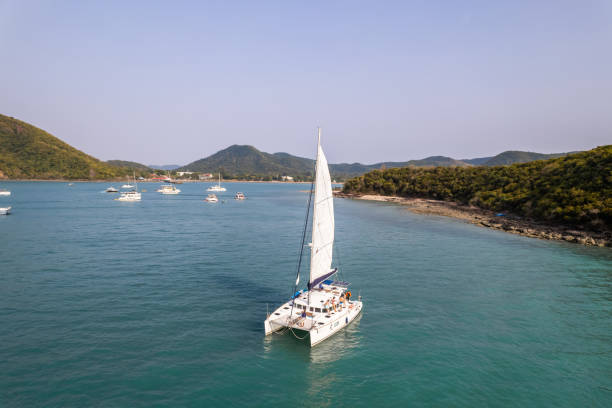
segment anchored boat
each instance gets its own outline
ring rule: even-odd
[[[174,195],[178,194],[182,191],[173,184],[165,184],[160,187],[157,191],[158,192],[165,195]]]
[[[208,188],[207,189],[208,192],[225,192],[226,190],[226,188],[221,186],[220,182],[221,178],[220,177],[220,172],[219,175],[218,184],[216,185],[214,185]]]
[[[327,161],[320,144],[321,130],[318,129],[318,147],[315,171],[315,180],[311,188],[298,264],[297,276],[292,296],[290,300],[268,315],[264,323],[266,335],[279,331],[290,330],[298,339],[306,339],[312,347],[335,334],[351,323],[360,313],[363,307],[361,299],[353,300],[348,283],[332,279],[337,272],[337,268],[332,269],[334,234],[334,213],[331,181]],[[310,251],[310,274],[307,288],[297,291],[300,278],[300,269],[310,210],[312,201],[312,221]]]

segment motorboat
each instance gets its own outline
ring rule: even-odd
[[[220,184],[220,172],[219,174],[219,180],[217,185],[214,185],[208,188],[207,187],[207,191],[212,192],[225,192],[226,190],[226,188],[222,187]]]
[[[334,216],[332,187],[328,165],[320,143],[321,133],[319,128],[318,135],[317,157],[315,168],[315,179],[311,188],[307,208],[305,227],[302,234],[296,279],[290,299],[268,315],[264,322],[265,336],[273,333],[290,331],[296,338],[307,341],[312,347],[329,338],[349,325],[361,313],[363,305],[359,295],[358,300],[353,300],[348,282],[333,280],[332,277],[338,272],[338,268],[332,268],[335,221]],[[298,290],[301,263],[304,247],[310,247],[310,274],[306,289]],[[311,242],[305,246],[311,205],[312,209]]]
[[[10,206],[8,207],[0,207],[0,215],[9,215],[12,207]]]
[[[163,185],[157,190],[156,191],[162,194],[168,195],[173,194],[173,195],[178,194],[182,191],[174,186],[176,185],[170,184],[166,184],[164,185]]]
[[[244,200],[246,199],[245,195],[241,192],[237,192],[234,197],[235,200]]]
[[[129,184],[125,184],[120,187],[123,189],[133,189],[134,187],[134,186]]]
[[[11,194],[12,193],[8,190],[2,189],[0,189],[0,196],[10,196]]]
[[[130,191],[127,191],[121,192],[120,196],[114,200],[121,201],[129,201],[127,202],[141,201],[141,193],[134,190]]]
[[[208,194],[204,201],[214,203],[218,202],[218,199],[216,195],[214,194]]]
[[[105,190],[108,193],[116,193],[120,191],[112,186],[111,186],[109,187]]]

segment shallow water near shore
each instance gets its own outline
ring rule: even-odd
[[[290,335],[263,337],[265,310],[285,301],[292,290],[307,197],[302,184],[231,183],[218,204],[204,203],[206,183],[182,184],[179,196],[164,196],[154,192],[159,184],[145,183],[142,203],[121,203],[103,191],[107,183],[74,183],[17,182],[0,184],[14,193],[8,198],[0,198],[0,206],[12,205],[14,214],[0,218],[0,406],[269,406],[612,406],[612,250],[534,239],[482,228],[445,217],[416,215],[395,204],[335,199],[337,249],[334,262],[364,301],[364,314],[346,330],[311,350]],[[235,202],[233,192],[242,190],[249,199]]]

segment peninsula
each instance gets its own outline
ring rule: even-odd
[[[353,198],[395,202],[406,205],[413,212],[450,216],[466,220],[487,227],[538,238],[562,240],[590,245],[610,246],[612,242],[612,144],[558,158],[504,166],[482,167],[451,167],[419,168],[411,167],[373,171],[347,181],[339,195]]]

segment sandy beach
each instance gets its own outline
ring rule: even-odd
[[[483,227],[490,228],[534,238],[564,241],[592,246],[608,247],[612,246],[612,232],[597,232],[582,230],[572,227],[546,224],[533,220],[505,213],[501,214],[471,206],[463,205],[456,203],[437,200],[375,195],[355,195],[336,192],[336,197],[363,200],[389,202],[403,205],[408,210],[414,213],[428,215],[445,216],[463,220]]]

